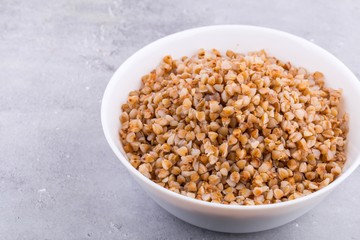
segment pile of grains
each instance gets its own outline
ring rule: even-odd
[[[295,199],[312,193],[326,186],[339,176],[346,160],[345,147],[348,115],[339,116],[339,105],[342,91],[324,87],[324,75],[320,72],[310,73],[303,68],[298,68],[270,56],[264,51],[243,54],[227,51],[225,57],[217,50],[206,51],[201,48],[196,55],[175,60],[170,56],[165,56],[159,66],[149,74],[142,77],[143,85],[140,90],[129,92],[128,100],[122,107],[120,138],[130,163],[142,174],[156,183],[176,193],[205,201],[227,204],[252,205],[276,203]]]

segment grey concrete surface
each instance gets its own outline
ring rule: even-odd
[[[360,168],[347,181],[320,205],[307,214],[293,222],[279,228],[254,234],[223,234],[200,229],[177,219],[156,205],[139,187],[116,158],[108,146],[103,135],[100,122],[100,106],[102,95],[108,81],[115,70],[124,60],[141,47],[161,37],[184,29],[213,24],[247,24],[265,26],[287,31],[313,41],[337,56],[359,77],[360,36],[359,32],[360,16],[360,2],[355,0],[335,1],[263,1],[165,1],[61,0],[0,0],[0,240],[23,239],[237,239],[360,239]]]

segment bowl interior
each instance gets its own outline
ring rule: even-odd
[[[267,53],[283,61],[289,61],[297,67],[301,66],[310,71],[324,72],[327,86],[338,89],[343,89],[342,111],[349,113],[350,117],[347,153],[348,158],[343,175],[348,175],[360,164],[359,152],[356,146],[360,146],[360,134],[356,134],[360,128],[360,112],[357,105],[360,101],[360,85],[357,79],[348,68],[333,56],[321,48],[301,38],[282,32],[270,29],[250,26],[214,26],[189,30],[168,36],[149,45],[140,50],[128,59],[116,72],[112,78],[105,92],[102,105],[102,122],[106,138],[115,153],[128,168],[133,168],[127,161],[118,136],[118,131],[120,126],[119,119],[121,112],[120,105],[125,104],[129,91],[139,89],[142,76],[148,73],[158,65],[163,56],[170,55],[174,58],[194,55],[199,48],[209,49],[215,48],[224,53],[228,49],[243,53],[265,49]]]

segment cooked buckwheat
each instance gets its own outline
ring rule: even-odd
[[[216,50],[207,51],[201,49],[193,56],[176,60],[167,55],[155,70],[142,77],[142,87],[138,90],[130,92],[127,103],[122,105],[120,139],[130,162],[139,172],[159,185],[179,194],[205,201],[227,204],[252,205],[276,203],[299,198],[325,187],[340,175],[346,159],[345,148],[348,116],[338,114],[342,91],[325,87],[325,77],[321,72],[310,73],[304,68],[299,68],[270,56],[264,51],[241,54],[229,51],[222,55]]]

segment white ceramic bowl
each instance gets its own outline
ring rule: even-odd
[[[360,112],[357,105],[360,101],[360,82],[346,66],[330,53],[312,43],[288,33],[266,28],[250,26],[227,25],[225,26],[212,26],[186,30],[163,38],[152,43],[141,49],[134,54],[120,66],[111,79],[106,89],[102,102],[101,117],[103,129],[107,140],[111,148],[119,159],[146,192],[162,207],[172,214],[187,222],[200,227],[216,231],[239,233],[260,231],[280,226],[293,220],[304,214],[319,203],[354,171],[360,163],[359,152],[357,148],[360,144]],[[327,85],[334,88],[342,88],[344,94],[342,106],[344,111],[350,114],[350,132],[348,136],[347,162],[342,175],[328,186],[308,196],[287,202],[269,205],[247,206],[224,205],[192,199],[170,191],[157,185],[145,177],[129,164],[118,137],[120,109],[121,104],[125,102],[129,92],[140,87],[141,77],[149,72],[157,66],[163,56],[170,54],[175,58],[193,55],[199,48],[210,49],[215,48],[224,53],[228,49],[244,53],[257,50],[264,49],[271,55],[285,61],[289,61],[297,66],[302,66],[311,71],[322,71],[325,75]]]

